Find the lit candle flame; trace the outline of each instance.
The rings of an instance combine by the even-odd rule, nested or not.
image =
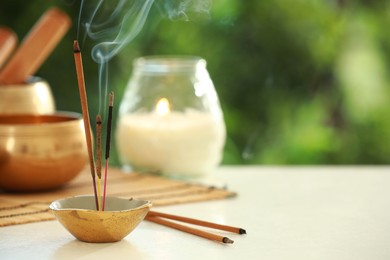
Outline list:
[[[169,113],[171,109],[170,108],[170,104],[167,98],[162,98],[157,102],[156,106],[156,110],[157,114],[161,115],[165,115]]]

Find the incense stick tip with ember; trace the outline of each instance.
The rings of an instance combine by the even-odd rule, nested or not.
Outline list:
[[[74,40],[73,45],[73,49],[74,53],[78,53],[81,52],[79,45],[78,40]]]

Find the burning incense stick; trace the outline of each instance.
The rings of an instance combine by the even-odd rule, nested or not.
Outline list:
[[[152,217],[160,217],[170,219],[187,223],[195,225],[207,227],[215,229],[227,231],[239,234],[246,234],[246,230],[241,228],[224,225],[219,224],[200,220],[191,218],[174,215],[158,212],[153,211],[149,211],[147,216]]]
[[[201,230],[200,230],[173,222],[171,221],[165,220],[159,217],[151,216],[147,215],[145,219],[145,220],[149,221],[166,226],[182,231],[188,233],[202,237],[208,239],[224,243],[232,244],[234,241],[226,237],[218,235]]]
[[[109,109],[108,114],[107,129],[106,146],[105,159],[108,159],[110,154],[111,133],[112,117],[113,107],[114,97],[114,93],[112,92],[110,92],[109,97]]]
[[[67,14],[56,8],[52,8],[44,13],[25,38],[21,45],[8,63],[0,73],[0,82],[7,84],[24,83],[29,76],[34,74],[63,37],[68,30],[71,24],[71,20]]]
[[[9,29],[5,27],[0,27],[0,68],[1,68],[16,46],[17,42],[17,38],[16,34]]]
[[[108,168],[108,164],[110,152],[111,137],[112,119],[113,106],[114,98],[114,93],[112,92],[110,92],[109,97],[109,107],[107,125],[106,145],[105,158],[105,169],[104,184],[103,203],[103,211],[105,207],[106,194],[107,178]]]
[[[97,175],[100,179],[101,178],[102,158],[102,151],[101,147],[102,135],[102,120],[100,115],[97,115],[96,118],[96,146],[97,154],[96,159],[97,157],[96,169]]]
[[[102,133],[102,120],[100,115],[97,115],[96,118],[96,160],[97,158],[96,167],[96,171],[98,178],[97,184],[98,194],[98,203],[99,209],[102,209],[101,198],[101,178],[102,158],[102,151],[101,147]]]
[[[94,192],[95,197],[96,209],[99,210],[98,200],[96,188],[95,173],[95,165],[93,152],[92,145],[92,140],[90,122],[89,116],[87,99],[85,87],[83,67],[82,64],[82,58],[80,49],[79,44],[77,40],[75,40],[73,45],[76,70],[79,90],[82,110],[86,140],[87,144],[91,174],[93,182],[93,186]]]

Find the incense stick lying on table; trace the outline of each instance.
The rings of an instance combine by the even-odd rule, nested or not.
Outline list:
[[[226,237],[218,235],[194,228],[169,221],[159,217],[151,216],[146,216],[145,220],[159,224],[173,228],[184,232],[199,236],[208,239],[213,240],[219,242],[231,244],[235,242],[227,237]]]
[[[163,219],[165,218],[183,222],[195,225],[221,230],[227,231],[239,234],[246,234],[245,230],[241,228],[224,225],[219,224],[205,221],[196,219],[190,218],[174,215],[158,212],[153,211],[149,211],[145,219],[145,220],[166,226],[185,232],[205,238],[216,241],[224,243],[228,243],[230,244],[235,242],[229,238],[204,231]]]
[[[82,58],[80,49],[79,44],[77,40],[75,40],[73,46],[75,63],[79,90],[81,102],[82,111],[87,145],[89,160],[91,174],[93,182],[93,187],[95,198],[96,210],[99,210],[99,206],[97,192],[96,188],[95,171],[95,166],[94,155],[93,151],[92,138],[89,114],[88,109],[87,97],[85,87],[84,75],[82,62]]]
[[[149,211],[147,216],[150,217],[161,217],[174,220],[183,222],[195,225],[207,227],[215,229],[222,230],[234,233],[241,234],[246,234],[246,230],[241,228],[214,223],[196,219],[180,216],[163,213],[154,211]]]

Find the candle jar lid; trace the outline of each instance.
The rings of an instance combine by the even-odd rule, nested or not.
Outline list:
[[[135,60],[133,72],[126,89],[119,111],[119,117],[116,137],[118,150],[122,163],[137,170],[143,169],[147,171],[159,172],[166,175],[185,176],[203,175],[214,170],[221,160],[226,133],[223,115],[217,94],[206,67],[206,61],[200,57],[188,56],[148,56]]]

